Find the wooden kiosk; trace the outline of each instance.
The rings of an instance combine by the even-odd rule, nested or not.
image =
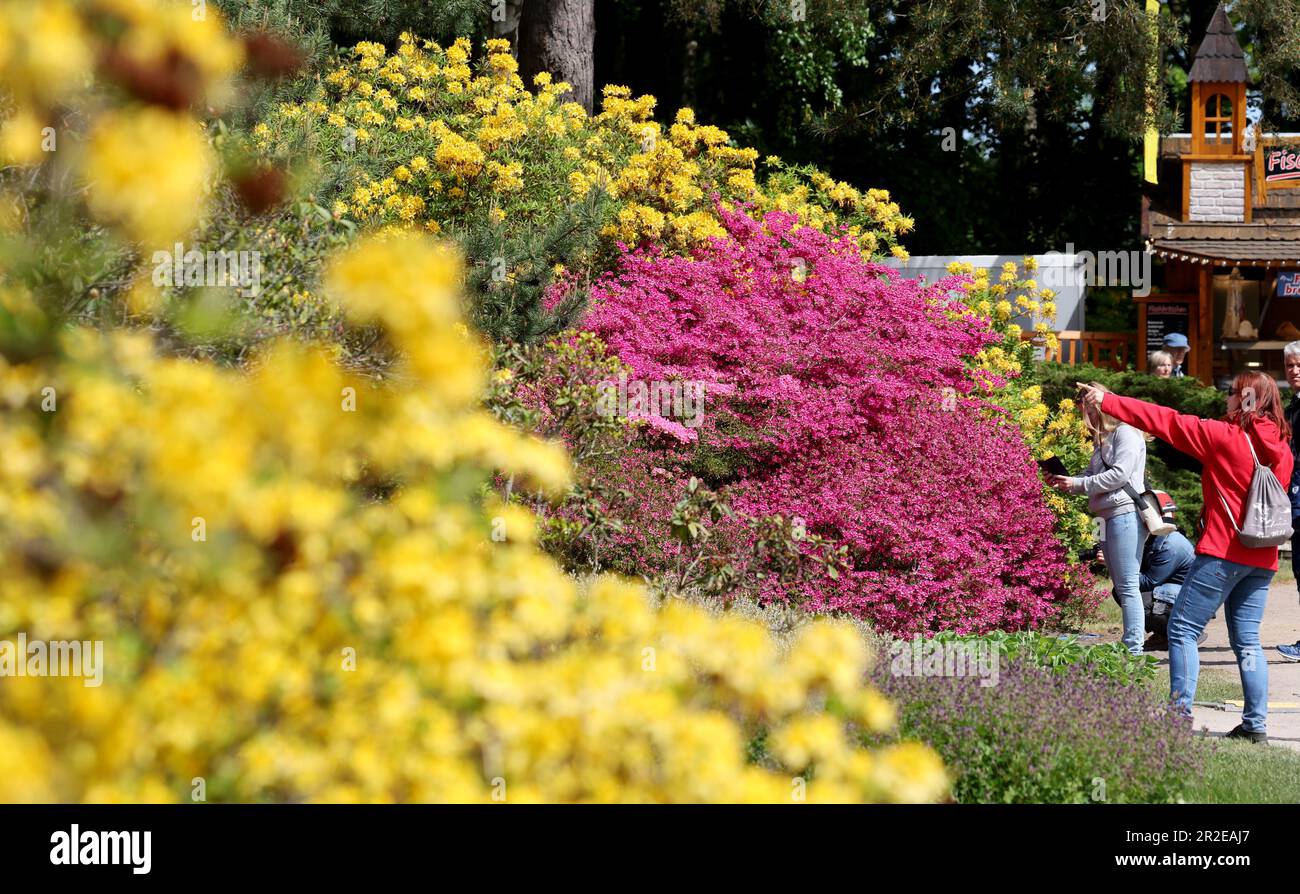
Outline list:
[[[1261,135],[1245,118],[1247,71],[1244,55],[1223,5],[1218,5],[1189,73],[1192,120],[1191,134],[1173,134],[1162,139],[1159,160],[1161,186],[1144,196],[1143,235],[1146,247],[1158,260],[1159,290],[1139,299],[1138,369],[1147,369],[1147,354],[1158,347],[1167,332],[1184,332],[1191,346],[1187,371],[1208,385],[1220,383],[1243,368],[1256,368],[1282,379],[1282,347],[1300,337],[1300,189],[1300,135]]]

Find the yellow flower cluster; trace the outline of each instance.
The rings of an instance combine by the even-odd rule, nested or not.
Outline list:
[[[838,181],[815,169],[788,166],[772,156],[766,162],[775,172],[769,180],[768,188],[759,201],[760,208],[797,214],[802,224],[829,233],[842,227],[858,242],[866,256],[871,256],[887,246],[893,256],[906,260],[909,254],[894,240],[913,229],[914,221],[903,214],[886,190],[872,189],[862,192],[842,181]]]
[[[450,131],[442,122],[438,121],[434,131],[440,137],[434,155],[434,159],[439,168],[463,180],[469,180],[477,176],[483,168],[484,154],[477,145]]]
[[[51,105],[82,86],[86,73],[90,70],[94,52],[91,34],[74,4],[65,0],[9,0],[0,16],[0,81],[22,107]]]
[[[189,232],[199,221],[202,206],[190,197],[201,196],[217,172],[216,158],[200,126],[192,120],[148,105],[139,109],[116,111],[100,116],[89,136],[83,171],[90,185],[87,197],[88,207],[97,218],[121,226],[129,235],[148,246],[163,246]]]
[[[677,602],[657,609],[638,585],[604,577],[581,587],[536,548],[532,513],[481,496],[497,470],[523,476],[554,493],[570,480],[566,453],[499,423],[477,405],[488,374],[485,354],[459,320],[457,260],[416,234],[393,232],[368,236],[333,261],[324,288],[358,322],[377,322],[406,360],[392,381],[375,386],[350,378],[319,352],[289,343],[271,347],[245,373],[159,354],[146,335],[65,331],[56,351],[28,360],[0,359],[0,639],[103,642],[102,686],[73,677],[8,677],[0,694],[0,800],[185,801],[201,778],[209,800],[330,801],[930,801],[945,795],[948,779],[934,752],[915,743],[865,750],[859,735],[892,727],[890,704],[862,683],[869,656],[861,636],[847,624],[815,621],[784,655],[763,626]],[[0,300],[0,333],[41,314],[12,289]],[[747,763],[747,740],[766,728],[776,768]]]
[[[0,154],[6,162],[40,164],[52,149],[50,124],[56,107],[74,105],[102,80],[123,80],[128,92],[151,104],[123,107],[92,117],[84,143],[73,154],[90,213],[149,248],[167,244],[194,228],[201,214],[200,200],[216,170],[215,157],[199,125],[186,114],[165,109],[202,97],[209,103],[221,102],[244,55],[240,44],[229,36],[215,8],[196,18],[190,3],[173,0],[14,0],[0,7],[0,79],[14,104],[0,131]],[[182,82],[177,80],[180,68],[191,74]],[[183,89],[193,94],[168,94]]]
[[[777,159],[768,165],[778,172],[761,188],[756,179],[757,152],[733,146],[725,130],[697,123],[691,109],[680,109],[667,130],[653,120],[655,97],[634,97],[626,86],[610,85],[603,89],[601,111],[593,116],[562,97],[572,88],[543,72],[534,78],[534,92],[526,88],[505,40],[489,40],[477,74],[470,68],[471,44],[462,37],[446,49],[407,33],[391,56],[377,43],[359,43],[324,80],[322,90],[305,104],[281,106],[267,122],[275,139],[256,139],[263,152],[298,153],[297,138],[315,142],[310,154],[349,163],[351,149],[340,149],[339,128],[356,127],[359,142],[364,128],[391,130],[401,138],[384,142],[389,173],[404,169],[418,176],[400,178],[403,192],[422,198],[424,222],[396,213],[409,205],[359,202],[344,206],[343,212],[367,223],[442,222],[508,194],[514,197],[501,209],[509,224],[520,225],[601,188],[615,201],[602,233],[606,245],[655,239],[683,252],[722,232],[714,206],[715,196],[729,207],[746,202],[757,214],[779,209],[800,214],[801,224],[834,233],[844,227],[867,254],[888,250],[905,257],[895,238],[913,226],[883,190],[861,191],[818,172],[783,168]],[[357,170],[356,182],[367,188],[387,171]],[[414,159],[432,157],[435,166],[422,175],[414,169]],[[302,121],[314,123],[303,136]]]

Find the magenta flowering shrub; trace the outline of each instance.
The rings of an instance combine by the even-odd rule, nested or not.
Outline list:
[[[799,592],[773,590],[766,597],[799,600],[815,610],[843,609],[897,634],[948,629],[966,632],[1039,626],[1071,595],[1066,557],[1056,538],[1035,465],[1017,428],[985,400],[969,358],[1001,338],[947,293],[957,279],[926,286],[864,259],[855,245],[797,225],[793,215],[770,213],[760,222],[739,213],[721,213],[729,235],[688,257],[669,257],[650,249],[625,252],[618,270],[595,287],[583,327],[601,339],[645,383],[701,382],[706,394],[702,423],[690,429],[690,442],[643,427],[641,449],[629,460],[641,470],[652,464],[680,482],[697,473],[745,517],[778,515],[801,518],[809,531],[849,546],[852,567],[846,575],[801,581]],[[625,556],[635,556],[643,575],[659,574],[673,550],[663,545],[655,521],[646,517],[623,527]],[[652,408],[671,421],[671,407]]]

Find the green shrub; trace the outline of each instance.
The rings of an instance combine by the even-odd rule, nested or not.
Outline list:
[[[1091,329],[1104,332],[1130,332],[1136,330],[1139,322],[1137,303],[1133,301],[1131,291],[1118,287],[1095,287],[1088,288],[1085,300],[1085,314]]]
[[[1108,678],[1124,684],[1147,683],[1156,678],[1158,661],[1151,655],[1133,656],[1122,643],[1085,644],[1075,636],[1053,636],[1032,632],[998,632],[982,635],[960,635],[946,632],[935,635],[938,642],[985,642],[1003,659],[1061,672],[1070,667],[1079,667],[1089,674]]]

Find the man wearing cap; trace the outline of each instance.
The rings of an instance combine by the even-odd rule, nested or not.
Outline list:
[[[1297,437],[1300,433],[1300,341],[1292,341],[1284,347],[1284,367],[1286,379],[1292,391],[1292,397],[1285,410],[1285,416],[1292,429],[1291,447],[1293,455],[1300,456],[1300,447],[1297,443]],[[1300,524],[1300,469],[1293,472],[1288,490],[1291,501],[1293,529]],[[1300,533],[1295,533],[1291,542],[1291,559],[1298,585],[1300,585]],[[1285,644],[1277,647],[1279,652],[1289,661],[1300,661],[1300,640],[1293,644]]]
[[[1184,377],[1186,373],[1186,359],[1190,346],[1185,334],[1176,332],[1165,335],[1163,342],[1164,350],[1170,353],[1174,364],[1171,377]]]

